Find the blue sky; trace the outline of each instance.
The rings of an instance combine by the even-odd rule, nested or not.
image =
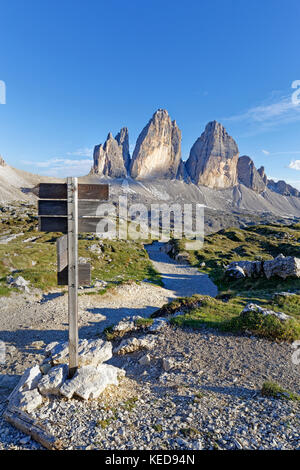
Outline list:
[[[0,152],[9,164],[36,173],[62,176],[84,174],[90,169],[92,147],[104,141],[109,131],[115,135],[123,125],[129,127],[131,150],[139,133],[157,108],[166,108],[182,130],[182,155],[185,160],[195,139],[202,133],[207,122],[215,119],[221,122],[238,143],[241,155],[246,154],[253,158],[256,166],[264,165],[269,176],[278,179],[283,178],[300,189],[300,105],[292,104],[292,83],[300,78],[300,5],[299,0],[215,0],[211,2],[199,0],[146,0],[111,1],[93,0],[3,0],[1,4],[1,28],[0,79],[6,83],[6,105],[0,104]]]

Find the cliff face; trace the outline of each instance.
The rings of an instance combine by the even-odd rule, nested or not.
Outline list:
[[[284,196],[291,196],[300,197],[300,191],[285,182],[286,181],[281,180],[276,182],[272,180],[268,180],[267,183],[268,188],[273,191]]]
[[[207,124],[205,130],[192,146],[189,157],[186,163],[186,169],[192,181],[197,185],[201,185],[208,186],[212,188],[226,188],[231,187],[237,184],[237,164],[239,153],[237,145],[233,138],[229,135],[221,124],[214,121]]]
[[[125,167],[127,172],[128,171],[130,167],[130,163],[131,157],[130,159],[129,144],[129,136],[128,129],[125,127],[120,130],[120,131],[116,136],[115,138],[119,145],[122,149],[122,153]]]
[[[147,125],[142,131],[138,137],[133,155],[130,169],[130,173],[133,178],[141,179],[154,178],[176,178],[181,160],[181,133],[175,121],[171,121],[167,111],[159,109],[153,116]]]
[[[114,178],[126,177],[130,160],[129,149],[128,131],[127,128],[122,128],[115,138],[114,138],[110,132],[104,144],[95,145],[93,157],[94,161],[92,173],[102,176],[108,176]]]
[[[237,167],[238,177],[238,182],[255,191],[259,193],[263,192],[266,188],[265,177],[264,171],[262,166],[258,171],[255,167],[254,163],[250,157],[246,156],[243,156],[238,159]]]

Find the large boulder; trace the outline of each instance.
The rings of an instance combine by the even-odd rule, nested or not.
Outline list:
[[[160,108],[153,116],[146,126],[142,131],[138,137],[132,158],[130,172],[131,176],[138,179],[159,178],[176,178],[181,162],[181,133],[175,121],[171,121],[167,111]],[[181,174],[184,168],[181,165]]]
[[[108,385],[118,385],[118,378],[125,375],[125,370],[106,364],[102,364],[97,367],[87,366],[80,368],[72,379],[65,381],[60,390],[60,394],[70,399],[75,395],[85,400],[98,398]]]
[[[272,260],[264,261],[263,266],[264,273],[267,279],[269,279],[274,276],[277,276],[281,278],[285,279],[289,277],[295,277],[300,278],[300,259],[292,256],[285,256],[281,254]]]
[[[230,263],[226,271],[227,275],[231,275],[229,274],[234,270],[238,268],[242,269],[246,277],[259,277],[262,273],[262,262],[260,261],[251,261],[246,260],[242,261],[238,261]]]
[[[78,351],[79,363],[79,367],[87,365],[92,365],[96,366],[112,358],[112,344],[99,338],[95,340],[79,340]],[[69,347],[67,342],[63,343],[53,343],[52,348],[46,348],[46,354],[51,356],[51,360],[54,365],[63,364],[68,363],[68,355]]]
[[[192,146],[189,157],[185,165],[188,173],[192,181],[197,185],[202,185],[214,188],[224,188],[231,187],[237,184],[237,163],[239,155],[238,146],[232,137],[227,133],[225,129],[220,123],[214,121],[207,124],[205,130]]]
[[[241,279],[246,277],[246,275],[243,269],[239,266],[230,266],[232,267],[228,267],[225,272],[225,277],[228,279]]]

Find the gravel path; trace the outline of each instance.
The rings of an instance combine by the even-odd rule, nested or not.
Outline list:
[[[161,275],[165,288],[169,290],[179,297],[190,296],[197,294],[207,295],[214,297],[217,295],[218,291],[217,287],[206,274],[199,272],[197,268],[194,268],[187,264],[181,264],[172,259],[165,253],[161,251],[162,243],[154,242],[153,244],[144,246],[155,268]]]

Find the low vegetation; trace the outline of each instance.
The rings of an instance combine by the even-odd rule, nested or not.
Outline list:
[[[153,313],[152,317],[171,315],[170,321],[175,326],[195,328],[196,329],[205,326],[219,329],[224,331],[243,332],[250,332],[255,335],[265,337],[271,340],[288,341],[293,341],[300,338],[300,310],[294,307],[300,304],[300,296],[276,296],[272,299],[252,298],[250,300],[270,310],[281,311],[291,316],[290,320],[283,322],[273,316],[264,316],[261,314],[253,312],[247,315],[241,315],[241,312],[249,301],[248,296],[237,296],[232,298],[225,302],[208,296],[195,295],[191,297],[177,299]]]
[[[282,399],[296,401],[300,401],[300,397],[299,395],[295,393],[285,389],[276,383],[269,381],[268,381],[263,384],[261,391],[261,396],[269,398]]]

